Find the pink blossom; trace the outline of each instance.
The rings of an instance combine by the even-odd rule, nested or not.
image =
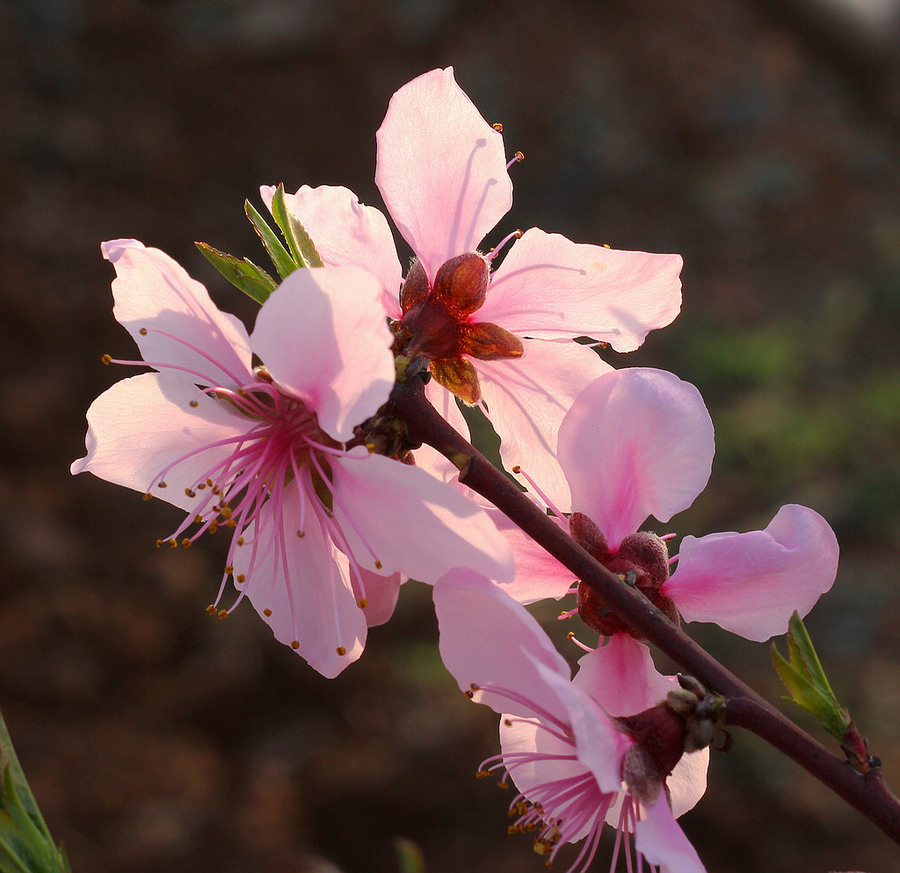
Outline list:
[[[481,405],[502,437],[501,454],[506,465],[522,464],[536,477],[560,505],[565,499],[565,484],[555,460],[555,436],[564,414],[580,390],[608,368],[590,348],[571,341],[586,334],[623,352],[638,348],[650,330],[670,324],[680,309],[680,256],[619,251],[600,246],[579,244],[532,227],[519,237],[496,270],[491,271],[495,254],[506,246],[509,237],[485,256],[476,249],[512,206],[512,187],[501,133],[485,121],[448,69],[429,71],[401,88],[393,96],[377,137],[376,183],[396,226],[417,256],[404,281],[387,220],[378,209],[363,205],[346,187],[303,187],[285,201],[310,234],[325,264],[357,264],[375,272],[381,282],[384,304],[398,335],[398,351],[427,356],[437,385],[429,385],[429,397],[459,430],[466,425],[447,389],[467,403]],[[263,186],[261,195],[270,203],[274,189]]]
[[[575,400],[559,431],[559,460],[571,490],[572,517],[566,522],[573,536],[604,565],[632,583],[675,621],[679,612],[688,621],[709,621],[748,638],[760,641],[787,631],[789,618],[795,610],[803,617],[835,580],[839,549],[833,532],[822,516],[805,506],[784,505],[765,530],[741,534],[723,533],[683,538],[675,572],[670,577],[667,544],[652,532],[636,533],[650,515],[663,523],[690,505],[707,484],[714,452],[713,426],[698,390],[669,373],[650,369],[626,369],[602,375]],[[507,532],[517,558],[517,578],[505,590],[523,602],[564,595],[571,587],[572,574],[549,556],[542,554],[520,533]],[[607,611],[597,597],[582,582],[579,587],[579,612],[603,637],[631,631]]]
[[[223,617],[246,595],[282,642],[290,645],[323,675],[333,676],[362,654],[367,626],[386,621],[393,609],[402,573],[428,582],[460,563],[508,579],[512,573],[508,547],[484,513],[456,492],[423,471],[370,452],[358,427],[388,399],[395,374],[377,279],[355,266],[295,271],[275,290],[260,310],[252,337],[235,317],[217,310],[206,290],[165,254],[131,239],[104,243],[102,252],[116,267],[114,315],[136,341],[145,361],[120,361],[156,369],[116,383],[88,409],[87,455],[71,467],[163,499],[188,513],[176,530],[158,544],[189,545],[204,533],[230,527],[232,536],[218,598],[209,610]],[[231,609],[217,609],[230,576],[240,594]],[[252,366],[254,353],[265,366]]]
[[[634,671],[635,685],[596,684],[598,660],[619,658],[619,652],[602,649],[587,655],[573,682],[568,665],[530,614],[495,585],[474,573],[456,570],[437,582],[433,594],[439,622],[441,656],[464,693],[500,713],[501,755],[482,764],[482,772],[504,770],[521,792],[511,802],[512,830],[535,833],[535,849],[553,862],[563,844],[585,840],[569,871],[587,869],[596,854],[604,822],[618,830],[611,871],[621,850],[632,860],[627,834],[634,833],[636,850],[650,863],[672,873],[696,873],[705,869],[674,818],[691,808],[705,792],[708,750],[684,755],[683,737],[654,736],[653,748],[666,756],[666,764],[655,758],[626,731],[629,720],[616,717],[641,711],[638,720],[662,716],[662,726],[672,727],[656,705],[673,687],[672,681],[655,673]]]

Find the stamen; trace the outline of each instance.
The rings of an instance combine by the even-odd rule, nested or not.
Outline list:
[[[565,516],[555,505],[552,500],[548,497],[532,478],[517,464],[510,469],[514,474],[521,475],[555,516],[554,520],[561,529],[566,529],[564,520]]]
[[[513,164],[523,161],[525,158],[523,151],[517,151],[514,156],[507,164],[506,169],[509,170]]]
[[[493,260],[508,243],[514,239],[520,239],[523,235],[522,229],[518,229],[509,234],[496,246],[489,250],[489,251],[484,257],[490,264]]]
[[[567,635],[567,639],[574,644],[583,651],[590,653],[591,652],[595,651],[595,649],[579,641],[576,637],[574,631],[570,631]],[[575,612],[579,611],[576,608]]]

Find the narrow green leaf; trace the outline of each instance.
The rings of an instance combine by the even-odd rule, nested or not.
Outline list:
[[[277,236],[264,219],[248,200],[245,200],[245,212],[253,225],[263,245],[271,258],[279,276],[283,279],[300,266],[294,260]]]
[[[423,853],[417,844],[407,839],[398,837],[394,839],[394,846],[400,861],[400,867],[401,873],[425,873],[425,866]]]
[[[274,220],[283,233],[295,262],[304,267],[319,267],[324,266],[322,260],[311,238],[302,225],[288,208],[284,200],[285,194],[283,183],[279,185],[273,197],[272,212]]]
[[[829,734],[842,741],[851,723],[849,715],[836,699],[803,623],[795,611],[790,621],[787,640],[789,655],[788,661],[779,653],[774,643],[770,650],[776,671],[789,692],[789,698],[812,714]]]
[[[202,242],[194,243],[199,250],[216,269],[233,285],[259,303],[263,303],[278,285],[271,276],[248,259],[239,260],[233,256],[218,250]]]

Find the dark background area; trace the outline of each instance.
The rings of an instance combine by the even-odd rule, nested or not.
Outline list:
[[[514,168],[515,204],[488,244],[517,227],[539,226],[583,242],[684,254],[684,310],[677,323],[616,364],[669,368],[701,387],[717,425],[718,453],[709,491],[667,527],[681,534],[759,528],[786,502],[804,502],[830,518],[843,547],[840,577],[807,622],[839,694],[900,786],[900,371],[900,126],[894,25],[828,17],[826,5],[735,0],[615,0],[611,2],[180,0],[8,0],[0,5],[0,506],[0,704],[53,834],[65,844],[76,872],[218,871],[386,873],[399,870],[391,839],[403,835],[422,846],[430,873],[541,870],[527,838],[506,836],[505,796],[473,771],[497,746],[494,714],[466,703],[440,665],[428,588],[406,585],[393,621],[372,632],[365,656],[335,681],[323,680],[274,638],[248,605],[221,623],[204,612],[219,581],[223,543],[212,539],[186,553],[153,548],[180,518],[175,510],[87,476],[71,479],[67,465],[83,453],[84,413],[91,400],[121,374],[100,366],[101,353],[130,357],[132,344],[111,317],[110,268],[99,256],[100,240],[131,236],[166,250],[209,286],[220,305],[252,321],[254,307],[214,273],[192,246],[195,239],[261,262],[264,258],[241,208],[262,183],[347,185],[365,202],[381,206],[373,181],[376,131],[395,88],[435,66],[455,65],[458,80],[490,122],[503,121],[508,151],[524,150],[527,160]],[[898,847],[802,772],[741,733],[731,753],[713,755],[709,793],[682,821],[711,872],[895,871]],[[782,693],[763,646],[700,627],[695,635],[774,702]]]

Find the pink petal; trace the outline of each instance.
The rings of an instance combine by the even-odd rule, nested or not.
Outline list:
[[[559,429],[559,459],[572,491],[572,508],[589,516],[601,528],[613,550],[650,515],[664,522],[690,505],[708,481],[714,450],[713,425],[697,388],[664,371],[638,368],[610,372],[599,378],[579,395]]]
[[[383,624],[389,620],[393,613],[398,599],[402,578],[400,573],[383,575],[358,567],[362,582],[362,587],[365,594],[366,604],[363,611],[368,627],[373,627]]]
[[[672,812],[662,794],[655,804],[644,806],[642,819],[635,825],[635,846],[649,863],[658,865],[660,873],[705,873],[705,869],[695,850],[676,822]]]
[[[515,576],[512,581],[501,585],[503,591],[520,603],[527,604],[550,598],[561,599],[575,583],[574,575],[501,512],[492,506],[484,509],[510,545],[515,563]]]
[[[514,568],[509,546],[484,512],[451,486],[439,481],[423,470],[377,455],[369,455],[360,448],[353,453],[332,460],[335,519],[339,522],[355,560],[367,569],[376,569],[375,560],[380,562],[383,573],[398,572],[429,584],[454,567],[466,567],[499,580],[511,580]]]
[[[353,435],[353,428],[375,413],[388,398],[394,379],[394,364],[390,349],[392,337],[386,323],[379,284],[374,276],[356,267],[324,267],[315,269],[300,269],[289,275],[271,295],[259,312],[252,338],[253,351],[260,356],[279,387],[301,399],[317,414],[320,426],[335,439],[347,442]]]
[[[835,535],[828,524],[818,513],[804,506],[788,505],[782,507],[765,530],[745,533],[718,533],[699,538],[686,536],[682,542],[675,573],[661,590],[674,599],[685,620],[715,622],[725,629],[755,641],[762,641],[787,631],[790,615],[796,610],[801,617],[806,615],[822,593],[830,588],[836,577],[839,549]]]
[[[281,501],[269,500],[260,510],[258,519],[243,532],[245,543],[234,551],[234,575],[246,574],[247,580],[241,587],[278,640],[290,646],[324,676],[332,678],[361,656],[366,638],[366,619],[351,588],[347,559],[335,547],[323,530],[318,508],[308,503],[305,508],[303,538],[296,536],[301,516],[300,501],[307,499],[289,486]],[[339,646],[347,650],[344,655],[337,654]]]
[[[473,684],[480,686],[473,698],[498,712],[524,716],[567,718],[567,710],[556,691],[547,684],[546,673],[556,674],[568,684],[570,668],[535,619],[522,607],[484,577],[471,571],[459,569],[444,576],[434,585],[433,597],[440,628],[440,649],[442,660],[464,692],[468,692]],[[506,691],[501,694],[489,688]]]
[[[542,727],[540,721],[507,715],[501,718],[500,729],[501,750],[510,768],[510,776],[517,789],[527,797],[531,797],[540,786],[566,779],[575,780],[589,772],[588,768],[575,756],[572,744],[561,740]],[[578,829],[566,830],[567,842],[577,842],[589,833],[604,805],[611,798],[595,786],[555,804],[544,802],[543,807],[546,818],[557,819],[567,823],[578,821],[584,822]],[[561,760],[558,756],[572,757],[572,760]]]
[[[525,355],[517,359],[476,362],[484,400],[489,411],[489,417],[501,439],[500,455],[507,470],[519,464],[563,513],[572,509],[569,488],[556,456],[557,438],[561,424],[578,394],[600,375],[610,369],[591,348],[572,342],[551,342],[525,339]]]
[[[579,661],[579,669],[573,681],[580,688],[591,695],[610,715],[617,716],[633,715],[648,709],[666,698],[669,691],[676,687],[672,680],[656,671],[648,647],[626,634],[619,633],[612,636],[604,646],[586,654]]]
[[[455,81],[452,68],[428,72],[399,89],[392,97],[385,119],[377,133],[377,158],[376,183],[396,225],[421,261],[432,283],[440,266],[451,257],[475,250],[482,239],[508,211],[512,202],[512,183],[508,174],[502,136],[487,123]]]
[[[649,331],[669,324],[679,313],[681,302],[680,272],[683,260],[677,255],[620,251],[598,246],[573,243],[564,236],[531,228],[515,243],[493,276],[487,299],[479,314],[481,320],[493,322],[512,332],[538,338],[572,338],[585,335],[607,342],[619,352],[632,351],[641,345]]]
[[[344,187],[326,186],[315,187],[303,186],[294,194],[285,194],[285,204],[307,231],[324,263],[333,266],[357,266],[375,274],[382,285],[384,304],[389,317],[400,319],[399,294],[402,271],[389,225],[383,213],[376,208],[362,204],[350,190]],[[264,201],[270,209],[275,187],[262,186],[259,190]]]
[[[158,369],[161,364],[177,366],[184,369],[165,371],[194,383],[232,387],[252,381],[250,344],[245,326],[232,315],[222,312],[213,304],[205,287],[191,278],[177,262],[158,249],[146,248],[137,240],[115,240],[102,243],[102,253],[115,267],[117,276],[111,285],[115,301],[114,315],[135,339],[145,360]]]
[[[93,402],[87,413],[89,428],[86,440],[87,455],[71,464],[72,474],[88,471],[107,481],[153,495],[187,511],[198,505],[202,495],[190,499],[184,492],[208,478],[209,472],[234,451],[242,436],[249,428],[249,421],[229,404],[212,399],[195,386],[179,379],[153,373],[147,373],[123,380],[115,384]],[[162,473],[174,462],[176,466],[164,473],[165,488],[157,487]]]
[[[673,815],[676,819],[694,807],[705,793],[707,786],[707,777],[709,765],[710,749],[708,747],[698,751],[684,754],[666,781]]]

